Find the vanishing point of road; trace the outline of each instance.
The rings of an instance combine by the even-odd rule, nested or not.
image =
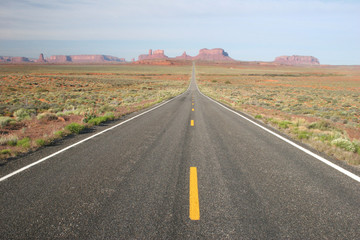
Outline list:
[[[120,123],[114,123],[112,128],[78,143],[82,135],[64,141],[64,145],[45,148],[1,167],[0,172],[0,239],[360,239],[360,183],[267,131],[216,103],[200,93],[195,82],[195,68],[193,67],[191,82],[186,92],[166,103],[129,116]],[[359,175],[356,167],[344,167]],[[17,168],[21,170],[12,174]]]

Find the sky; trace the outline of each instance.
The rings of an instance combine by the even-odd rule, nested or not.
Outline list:
[[[129,61],[141,54],[147,53],[149,49],[164,49],[167,56],[172,57],[179,56],[185,51],[192,56],[196,56],[201,48],[223,48],[233,59],[247,61],[273,61],[277,56],[288,55],[308,55],[317,57],[322,64],[345,65],[360,65],[360,0],[354,0],[175,0],[16,0],[0,0],[0,56],[13,56],[38,57],[41,52],[47,57],[55,55],[103,54],[126,58]]]

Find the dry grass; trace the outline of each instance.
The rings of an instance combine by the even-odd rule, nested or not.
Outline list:
[[[300,67],[278,66],[251,66],[215,67],[197,66],[197,78],[199,86],[202,92],[236,109],[243,111],[268,124],[273,126],[299,140],[321,151],[352,164],[360,164],[360,72],[360,67]]]
[[[4,159],[45,145],[57,138],[62,137],[71,132],[63,129],[70,124],[96,125],[106,120],[118,118],[124,115],[150,106],[180,94],[187,88],[191,72],[191,66],[153,66],[131,65],[0,65],[0,141],[0,150],[7,150],[0,154],[0,159]],[[21,148],[6,139],[15,138],[19,141],[29,138],[28,144],[22,144]]]

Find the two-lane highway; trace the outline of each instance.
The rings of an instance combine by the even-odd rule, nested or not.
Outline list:
[[[0,239],[220,239],[358,239],[360,235],[360,183],[258,127],[210,100],[198,91],[193,70],[191,83],[188,91],[166,104],[106,132],[73,147],[0,182]]]

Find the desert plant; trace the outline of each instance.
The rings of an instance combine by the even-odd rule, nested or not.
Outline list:
[[[285,121],[280,121],[278,124],[280,128],[286,129],[289,128],[289,125],[293,124],[289,121],[283,120]]]
[[[46,143],[47,142],[43,139],[39,139],[35,140],[35,142],[39,147],[40,145],[40,147],[45,145]]]
[[[331,129],[331,126],[329,122],[323,121],[318,121],[320,122],[315,122],[308,125],[308,128],[311,129],[315,129],[326,130]]]
[[[331,144],[343,149],[350,152],[355,152],[357,150],[352,142],[346,139],[342,138],[338,138],[336,139],[332,141],[331,140]]]
[[[6,155],[7,154],[11,154],[11,150],[9,149],[4,149],[0,151],[0,154]]]
[[[29,148],[30,146],[30,138],[28,137],[26,137],[22,139],[17,141],[17,142],[16,146],[25,148]]]
[[[56,114],[48,112],[44,112],[46,113],[42,113],[37,116],[38,121],[39,120],[43,119],[44,120],[51,121],[56,120],[59,118],[56,115]]]
[[[113,111],[116,109],[114,107],[107,105],[105,105],[99,108],[99,110],[100,113],[111,112],[109,111]]]
[[[4,145],[15,146],[18,140],[18,137],[15,135],[7,135],[5,136],[1,136],[0,139],[0,145]]]
[[[113,112],[106,112],[104,115],[105,118],[106,116],[107,120],[114,120],[115,118],[115,116]]]
[[[67,130],[71,132],[71,133],[78,134],[84,130],[85,128],[85,126],[78,123],[72,123],[68,125],[64,128]]]
[[[54,134],[56,138],[61,138],[67,135],[66,134],[64,131],[60,130],[59,131],[55,131]]]
[[[309,139],[311,135],[311,133],[306,131],[301,131],[297,133],[297,137],[300,139]]]
[[[26,119],[30,119],[31,117],[31,116],[35,114],[35,110],[34,109],[30,109],[21,108],[17,110],[16,110],[13,115],[17,118],[16,119],[20,121]]]
[[[83,122],[87,123],[91,120],[97,117],[96,114],[92,113],[88,114],[86,113],[84,117]]]
[[[0,117],[0,127],[4,127],[8,125],[15,120],[9,117]]]
[[[106,113],[104,116],[102,116],[93,118],[88,121],[88,124],[93,125],[98,125],[102,123],[107,121],[114,120],[115,117],[113,113],[111,112]]]

